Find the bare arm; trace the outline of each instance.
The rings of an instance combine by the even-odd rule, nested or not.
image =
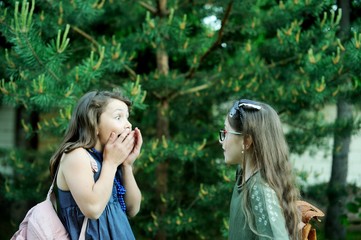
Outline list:
[[[115,171],[117,166],[109,163],[103,164],[100,176],[97,182],[94,182],[93,174],[89,160],[89,156],[85,149],[79,148],[65,155],[62,161],[60,172],[63,177],[64,182],[59,178],[59,188],[63,190],[69,190],[74,198],[75,201],[83,214],[92,219],[97,219],[104,209],[111,195]]]
[[[133,173],[133,169],[132,166],[128,165],[122,165],[122,181],[126,190],[125,199],[126,204],[127,208],[127,215],[131,217],[133,217],[138,213],[140,209],[141,199],[141,193],[139,188],[137,184]]]
[[[122,174],[122,181],[126,190],[125,199],[126,204],[127,208],[127,212],[128,216],[132,217],[136,215],[140,210],[141,198],[141,192],[136,182],[133,171],[133,164],[137,157],[139,156],[141,147],[143,142],[140,130],[136,128],[133,133],[134,134],[135,142],[134,147],[132,151],[128,157],[121,166]]]
[[[117,137],[113,132],[104,148],[103,163],[99,178],[95,183],[93,176],[88,154],[85,149],[79,148],[65,155],[61,163],[59,174],[58,185],[62,190],[70,190],[71,193],[78,206],[84,215],[92,219],[97,219],[102,213],[111,196],[114,178],[117,168],[126,158],[131,150],[133,149],[134,141],[134,137],[126,137],[129,132],[122,133],[120,137]]]

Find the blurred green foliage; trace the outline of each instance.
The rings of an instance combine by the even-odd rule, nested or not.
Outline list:
[[[0,175],[1,206],[12,228],[5,229],[3,234],[11,234],[28,208],[44,197],[49,185],[48,162],[66,128],[76,100],[87,91],[95,89],[118,89],[134,101],[131,117],[132,125],[141,128],[144,139],[142,154],[135,164],[136,177],[143,194],[141,212],[130,221],[137,239],[154,239],[164,234],[171,239],[226,239],[228,232],[229,202],[235,174],[235,168],[224,165],[221,148],[218,143],[218,130],[223,127],[225,115],[231,101],[240,98],[249,98],[268,102],[277,109],[287,129],[287,138],[291,152],[298,153],[323,147],[327,137],[332,136],[335,125],[326,121],[321,109],[327,104],[335,104],[337,96],[344,96],[358,104],[361,86],[359,62],[361,58],[360,43],[360,20],[355,17],[352,36],[348,39],[337,39],[337,32],[341,15],[332,1],[250,1],[166,1],[166,8],[148,1],[39,1],[0,1],[0,63],[0,103],[14,105],[21,113],[17,136],[23,140],[13,149],[2,149],[0,157],[1,166],[12,170]],[[360,129],[360,118],[348,125],[356,132]],[[22,203],[19,214],[9,214],[18,206],[14,203]],[[352,212],[358,205],[357,201],[348,206]],[[205,23],[206,17],[213,17],[214,23]],[[354,9],[361,8],[355,2]],[[39,119],[34,122],[34,113]]]

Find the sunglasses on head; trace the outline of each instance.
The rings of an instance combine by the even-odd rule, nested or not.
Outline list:
[[[243,100],[238,101],[235,103],[230,111],[229,116],[232,117],[239,111],[239,113],[241,109],[244,111],[258,111],[262,109],[262,107],[255,102],[254,102],[250,100],[243,99]]]

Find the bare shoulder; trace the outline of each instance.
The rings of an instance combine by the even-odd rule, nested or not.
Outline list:
[[[83,148],[77,148],[71,151],[72,152],[65,153],[61,161],[61,165],[65,168],[72,168],[85,167],[85,166],[89,167],[89,153]]]
[[[85,179],[87,178],[92,179],[92,171],[91,166],[89,163],[89,156],[86,150],[82,148],[77,148],[70,152],[64,154],[61,159],[58,177],[57,181],[58,187],[63,190],[69,190],[71,186],[79,183],[81,179]]]
[[[57,183],[58,187],[62,190],[69,191],[69,184],[79,182],[79,179],[91,174],[91,169],[90,167],[88,154],[84,148],[77,148],[72,151],[67,153],[64,153],[61,159],[58,176],[57,179]]]

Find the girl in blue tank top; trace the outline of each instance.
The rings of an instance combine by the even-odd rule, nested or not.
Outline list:
[[[84,218],[88,218],[85,234],[86,239],[135,239],[128,218],[136,215],[140,209],[141,193],[137,185],[133,171],[133,164],[139,155],[142,144],[142,137],[139,128],[133,129],[128,119],[131,102],[116,92],[100,91],[93,91],[84,95],[79,101],[74,111],[62,143],[51,159],[50,171],[53,177],[58,168],[57,180],[58,195],[60,210],[60,217],[71,239],[78,239],[81,231]]]

